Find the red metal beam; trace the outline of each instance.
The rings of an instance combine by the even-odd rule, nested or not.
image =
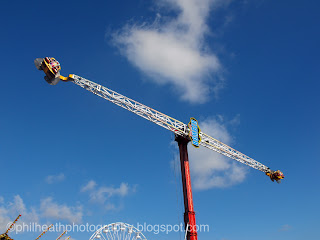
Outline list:
[[[195,215],[193,203],[190,172],[189,167],[189,163],[187,147],[188,143],[190,140],[180,136],[176,136],[175,140],[178,142],[179,149],[180,155],[181,170],[183,190],[185,211],[184,216],[184,218],[185,228],[189,228],[185,230],[187,231],[187,240],[197,240],[197,235]]]

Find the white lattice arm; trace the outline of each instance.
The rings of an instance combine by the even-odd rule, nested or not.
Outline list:
[[[83,88],[101,97],[146,119],[173,132],[178,135],[185,137],[188,137],[189,131],[189,127],[185,124],[156,110],[155,110],[136,101],[126,97],[112,90],[86,79],[76,75],[71,74],[73,75],[69,75],[69,80]],[[201,140],[200,145],[215,151],[251,167],[259,170],[266,173],[271,171],[269,168],[255,160],[245,155],[225,144],[213,138],[202,132],[200,132]]]

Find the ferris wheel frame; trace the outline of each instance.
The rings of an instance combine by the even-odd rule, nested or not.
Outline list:
[[[100,228],[91,236],[89,240],[147,240],[145,236],[138,229],[131,225],[126,223],[120,222],[115,222],[117,223],[113,223],[105,225]]]

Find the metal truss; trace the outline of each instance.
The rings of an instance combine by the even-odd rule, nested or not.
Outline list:
[[[106,225],[105,225],[100,228],[91,236],[89,240],[147,240],[145,236],[138,229],[133,226],[126,223],[120,222],[116,222],[118,223],[113,223]]]
[[[74,83],[87,90],[113,103],[140,116],[150,121],[171,131],[177,134],[182,136],[186,136],[188,129],[187,125],[181,122],[162,113],[140,103],[136,101],[126,97],[112,90],[98,84],[76,75],[70,75]]]
[[[266,166],[242,153],[219,141],[213,138],[202,132],[200,132],[201,140],[200,145],[215,151],[230,158],[249,166],[256,169],[266,173],[266,172],[270,172],[270,169]]]
[[[81,77],[76,75],[69,75],[69,80],[83,88],[115,104],[140,116],[162,127],[171,131],[176,134],[184,137],[189,138],[189,133],[190,129],[186,124],[164,114],[160,112],[131,99],[103,86]],[[221,142],[213,138],[202,132],[200,132],[201,140],[200,145],[217,152],[237,161],[263,172],[270,172],[270,169],[264,165],[240,152]]]

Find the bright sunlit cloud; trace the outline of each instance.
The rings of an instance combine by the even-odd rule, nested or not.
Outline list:
[[[38,222],[39,218],[39,215],[37,211],[33,208],[27,208],[22,198],[18,195],[15,195],[12,201],[7,201],[2,197],[0,197],[0,232],[2,233],[6,231],[8,223],[13,222],[18,215],[20,214],[24,216],[23,218],[18,221],[16,225],[21,225],[22,223],[37,222]]]
[[[145,74],[148,75],[150,80],[159,84],[173,87],[174,91],[178,93],[181,99],[193,103],[201,103],[206,102],[211,94],[218,91],[223,86],[223,78],[221,77],[222,67],[219,59],[216,54],[209,50],[205,37],[209,30],[207,23],[207,19],[211,9],[217,8],[229,1],[211,0],[163,0],[158,2],[161,12],[157,14],[156,20],[152,23],[134,24],[128,25],[113,35],[113,41],[123,55],[136,67]]]
[[[48,197],[49,198],[42,199],[40,205],[40,209],[43,217],[59,220],[65,220],[69,222],[70,223],[81,223],[82,221],[83,214],[83,210],[81,205],[71,206],[69,206],[65,204],[60,204],[56,202],[54,202],[52,198]]]
[[[51,184],[61,182],[65,180],[65,175],[62,173],[61,173],[57,175],[50,175],[45,178],[47,179],[45,179],[48,184]]]
[[[219,187],[228,187],[240,183],[244,180],[247,173],[247,168],[239,163],[211,150],[201,147],[197,149],[191,146],[189,148],[190,167],[193,177],[193,181],[195,189],[202,190]],[[204,121],[199,122],[201,130],[207,134],[228,145],[233,143],[232,137],[227,128],[228,125],[233,124],[237,124],[238,120],[238,116],[234,119],[226,123],[220,115],[219,117],[205,119]]]
[[[79,190],[81,191],[79,192],[85,192],[89,194],[89,200],[94,203],[98,203],[105,206],[105,210],[112,210],[117,209],[116,204],[114,199],[111,198],[118,197],[123,198],[136,191],[136,186],[131,186],[127,183],[121,183],[119,187],[109,186],[98,186],[98,185],[95,181],[91,180]]]
[[[40,205],[36,206],[27,206],[24,201],[20,195],[15,195],[12,201],[8,201],[2,197],[0,197],[0,232],[5,232],[7,225],[14,220],[20,213],[22,216],[16,224],[18,226],[24,224],[28,225],[31,223],[40,223],[44,220],[58,220],[65,221],[71,223],[81,223],[83,215],[83,210],[81,205],[70,206],[64,203],[60,204],[54,201],[53,198],[49,197],[40,200]]]

